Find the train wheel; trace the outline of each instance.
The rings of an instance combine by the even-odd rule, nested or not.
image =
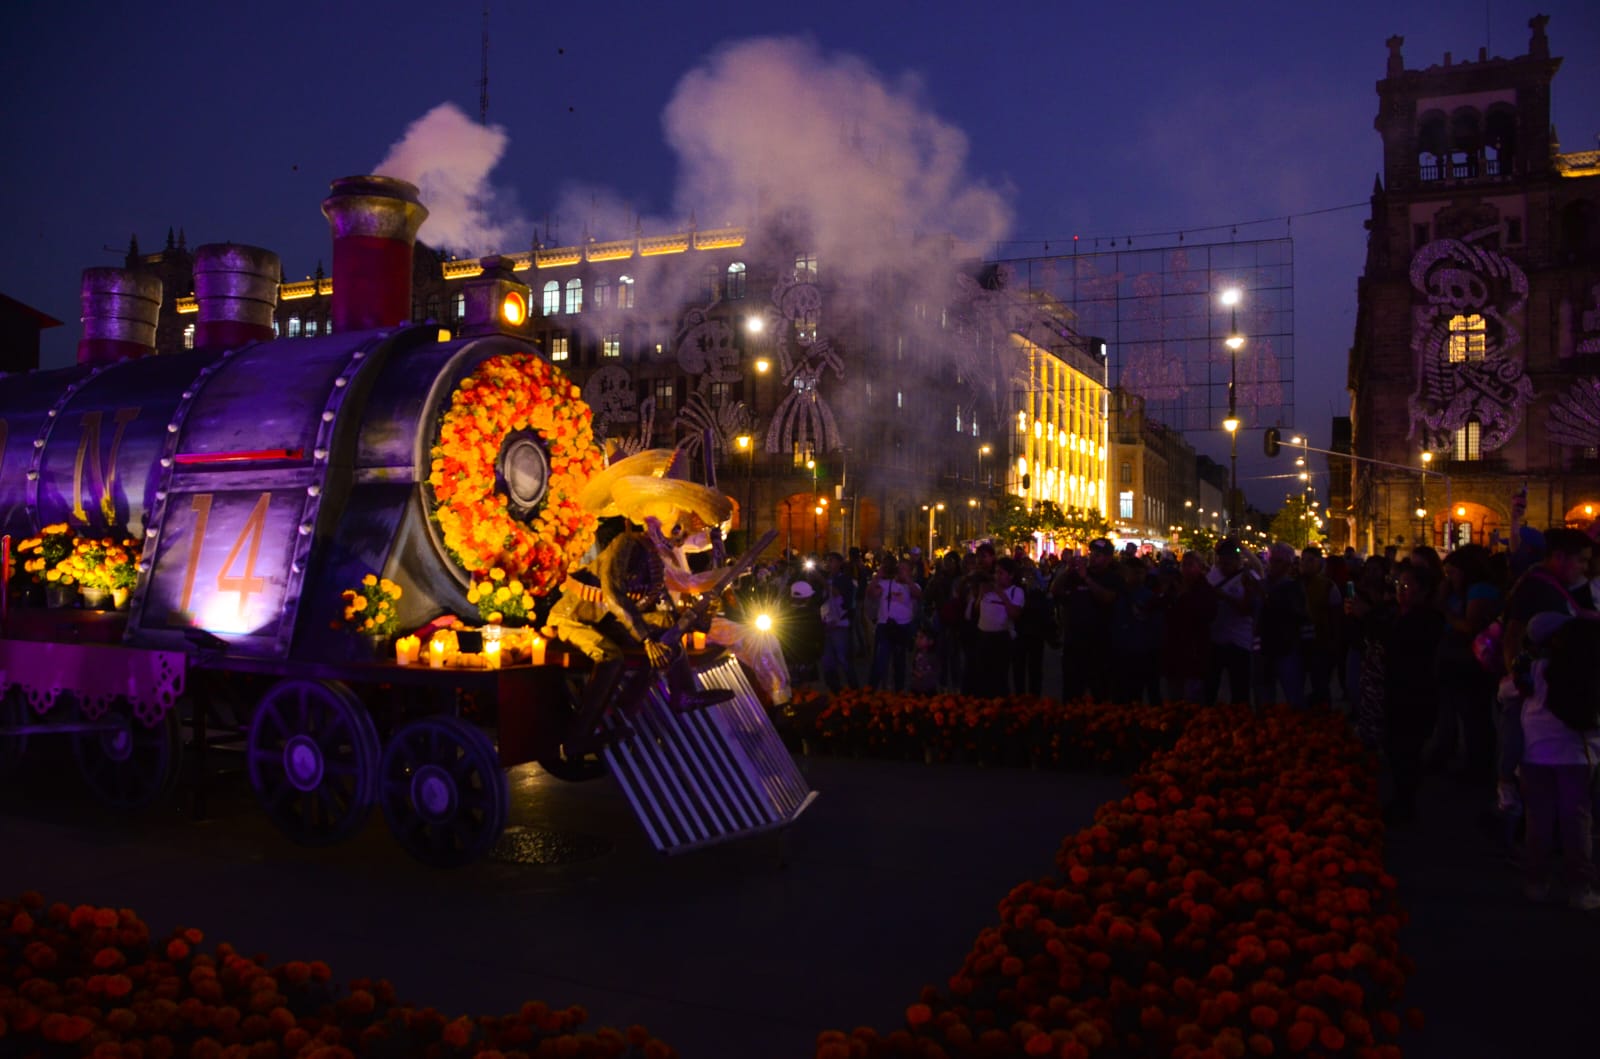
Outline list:
[[[383,754],[381,797],[384,814],[393,835],[410,854],[422,862],[439,867],[461,866],[486,854],[503,831],[509,811],[509,787],[492,743],[480,729],[447,714],[414,719],[397,730]]]
[[[73,750],[76,763],[85,782],[100,801],[111,808],[136,811],[170,795],[176,784],[181,758],[179,720],[175,711],[169,710],[155,726],[148,726],[138,719],[125,701],[117,700],[99,718],[110,726],[105,729],[73,733]]]
[[[27,749],[29,737],[24,734],[4,734],[9,730],[29,723],[32,719],[32,712],[29,707],[24,693],[20,687],[13,687],[0,698],[0,778],[7,776],[16,769]]]
[[[341,682],[293,679],[278,683],[268,691],[254,711],[248,733],[247,770],[253,788],[272,822],[295,842],[312,846],[334,844],[354,834],[364,825],[377,798],[381,754],[378,735],[368,712],[354,693]]]

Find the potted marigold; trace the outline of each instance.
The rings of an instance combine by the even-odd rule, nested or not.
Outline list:
[[[397,631],[398,619],[398,601],[402,594],[402,588],[394,582],[368,573],[357,589],[344,590],[341,594],[344,603],[343,618],[347,626],[369,639],[375,657],[383,657],[387,652],[389,641]]]
[[[72,551],[58,566],[56,572],[76,583],[85,606],[91,609],[104,609],[111,603],[111,578],[107,560],[109,539],[79,538],[73,542]]]
[[[71,606],[77,593],[70,572],[58,570],[60,564],[73,552],[73,536],[66,522],[44,526],[38,535],[23,540],[15,547],[15,556],[19,565],[17,576],[23,584],[43,588],[46,604],[55,607]]]
[[[119,544],[109,546],[106,551],[106,567],[114,608],[123,609],[127,606],[129,595],[137,581],[140,550],[138,545],[132,538],[124,540]]]
[[[492,625],[520,626],[528,623],[534,613],[536,600],[519,579],[508,577],[504,570],[497,567],[490,570],[481,581],[474,582],[468,590],[467,601],[476,607],[485,622]]]

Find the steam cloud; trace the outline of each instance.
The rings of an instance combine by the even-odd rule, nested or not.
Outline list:
[[[467,256],[510,250],[527,245],[532,225],[520,217],[510,194],[491,185],[488,176],[503,155],[508,138],[503,126],[479,126],[452,103],[443,103],[412,123],[373,171],[378,174],[399,178],[417,185],[429,215],[418,236],[423,242]]]
[[[818,252],[834,267],[846,264],[856,274],[905,262],[905,244],[916,235],[953,234],[977,254],[1007,234],[1012,212],[1001,194],[966,175],[967,136],[930,112],[917,80],[908,76],[891,85],[855,56],[824,56],[813,42],[791,38],[760,38],[731,44],[682,79],[662,118],[669,145],[679,154],[681,171],[676,203],[681,211],[695,210],[702,222],[746,223],[776,210],[797,209],[811,222]]]

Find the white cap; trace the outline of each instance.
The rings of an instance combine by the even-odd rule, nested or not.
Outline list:
[[[807,581],[799,580],[793,583],[790,587],[790,594],[793,599],[810,599],[814,594],[814,589]]]

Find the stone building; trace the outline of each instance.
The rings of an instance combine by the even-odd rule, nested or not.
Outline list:
[[[1528,53],[1512,59],[1487,56],[1407,70],[1400,37],[1391,37],[1375,126],[1383,141],[1383,171],[1373,190],[1366,267],[1358,283],[1358,314],[1348,373],[1354,455],[1378,462],[1352,464],[1347,508],[1355,546],[1372,553],[1389,544],[1489,542],[1507,535],[1513,495],[1525,489],[1529,525],[1586,524],[1600,507],[1600,151],[1562,154],[1550,121],[1550,89],[1562,60],[1551,56],[1544,15],[1532,19]]]
[[[1196,452],[1183,435],[1148,417],[1144,399],[1119,387],[1112,392],[1110,520],[1119,537],[1163,544],[1181,535],[1182,530],[1200,525],[1202,518]]]

